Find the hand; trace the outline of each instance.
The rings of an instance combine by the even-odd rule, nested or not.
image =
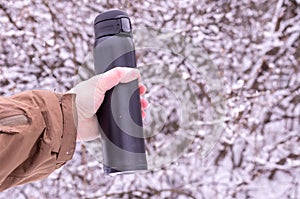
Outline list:
[[[93,77],[85,81],[81,82],[69,91],[67,92],[76,94],[76,98],[75,102],[76,106],[76,112],[78,121],[77,130],[77,141],[86,141],[95,139],[100,136],[100,127],[97,118],[95,114],[104,100],[105,92],[109,90],[115,86],[120,83],[127,83],[136,79],[141,79],[138,69],[125,67],[116,67],[102,74]],[[145,118],[145,113],[144,109],[148,106],[148,102],[145,99],[141,98],[141,111],[143,119]],[[139,85],[140,95],[144,94],[146,91],[146,87],[141,84]]]

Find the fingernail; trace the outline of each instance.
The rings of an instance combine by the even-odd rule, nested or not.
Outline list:
[[[139,77],[139,73],[135,71],[132,71],[131,77],[136,79],[137,78]]]

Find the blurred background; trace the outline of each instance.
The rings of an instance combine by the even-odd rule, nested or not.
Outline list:
[[[285,198],[296,199],[300,198],[300,44],[300,0],[294,0],[234,0],[230,1],[168,0],[106,0],[93,1],[87,0],[69,1],[25,0],[6,1],[0,0],[0,95],[6,96],[32,89],[45,89],[63,93],[73,87],[76,83],[93,75],[92,56],[94,38],[93,21],[97,14],[110,9],[124,9],[131,17],[138,57],[138,65],[142,73],[143,83],[149,88],[145,97],[151,102],[145,123],[146,142],[148,155],[157,161],[172,156],[171,160],[159,164],[155,170],[145,173],[112,177],[104,176],[96,149],[98,145],[92,143],[78,144],[74,158],[63,167],[44,180],[10,189],[0,193],[0,198],[32,199],[49,198],[84,198],[88,199],[109,198],[221,198]]]

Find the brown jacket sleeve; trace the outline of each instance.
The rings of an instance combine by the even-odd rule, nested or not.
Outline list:
[[[73,108],[74,94],[57,95],[53,92],[44,90],[34,90],[20,93],[11,97],[0,97],[0,192],[10,187],[30,182],[44,178],[71,159],[75,150],[77,132],[75,126],[73,114]]]

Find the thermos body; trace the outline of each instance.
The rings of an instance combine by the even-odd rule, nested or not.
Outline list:
[[[106,92],[104,100],[101,106],[96,113],[101,130],[101,136],[103,151],[103,160],[105,173],[109,174],[133,172],[139,170],[147,170],[147,163],[145,151],[145,145],[143,133],[143,126],[142,122],[140,98],[138,86],[138,79],[131,82],[119,84],[113,88]],[[131,34],[131,26],[129,18],[125,12],[117,10],[113,10],[100,14],[95,20],[95,34],[96,38],[94,48],[94,64],[96,74],[101,74],[115,67],[136,67],[136,61],[134,45]]]

